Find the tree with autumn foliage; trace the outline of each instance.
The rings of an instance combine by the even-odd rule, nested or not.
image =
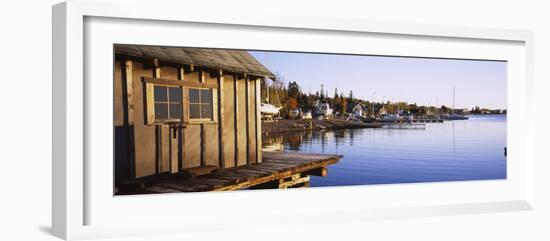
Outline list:
[[[291,109],[296,109],[298,107],[298,103],[296,99],[297,98],[292,97],[288,97],[287,100],[286,105],[289,109],[293,110]]]
[[[347,107],[348,103],[347,99],[343,97],[343,94],[340,98],[340,104],[341,114],[346,114],[347,112]]]

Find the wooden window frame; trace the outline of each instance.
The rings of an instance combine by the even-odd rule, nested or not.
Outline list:
[[[217,123],[218,117],[218,99],[217,94],[218,84],[216,83],[197,82],[184,80],[178,80],[158,78],[148,77],[142,77],[142,80],[145,86],[145,94],[146,122],[147,125],[157,125],[174,123],[195,124],[212,124]],[[154,86],[182,87],[182,118],[180,119],[157,120],[155,116]],[[212,90],[212,118],[204,119],[194,119],[190,118],[189,109],[189,88],[206,89]]]
[[[154,122],[157,123],[163,124],[164,123],[181,123],[183,120],[183,112],[184,108],[183,93],[184,89],[182,86],[176,85],[153,84],[152,84],[153,92],[154,93],[154,88],[160,86],[160,87],[175,88],[179,88],[181,92],[181,100],[182,101],[178,102],[181,106],[181,117],[179,118],[174,118],[158,119],[155,114],[155,107],[157,103],[160,103],[154,99],[154,94],[153,95],[153,105],[152,103],[153,108],[152,109],[154,117]],[[170,118],[170,104],[175,103],[177,102],[171,102],[168,98],[168,102],[159,102],[162,103],[166,103],[168,106],[168,115]],[[168,94],[169,96],[169,90],[167,90]]]
[[[187,87],[185,91],[187,92],[187,96],[191,95],[189,93],[191,89],[202,90],[209,90],[211,93],[211,109],[212,115],[211,113],[212,118],[191,118],[190,113],[190,111],[189,111],[185,114],[188,116],[188,122],[191,123],[215,123],[214,119],[216,114],[215,103],[217,102],[217,98],[215,92],[216,89],[211,88],[195,87]],[[190,104],[191,105],[192,103],[189,101],[187,101],[186,105],[188,108],[186,109],[190,110]],[[202,103],[198,103],[200,105],[202,105]],[[200,113],[203,110],[199,110]],[[192,104],[198,104],[196,103],[195,103]]]

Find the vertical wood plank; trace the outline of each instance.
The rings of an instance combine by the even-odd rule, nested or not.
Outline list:
[[[236,123],[238,127],[238,150],[239,154],[238,165],[241,166],[247,164],[247,159],[248,155],[247,150],[247,145],[246,114],[246,76],[237,80],[238,89],[236,93],[236,97],[238,101],[238,111],[236,114],[238,115],[238,119]]]
[[[249,77],[249,105],[248,109],[249,115],[249,128],[248,126],[249,134],[249,141],[250,139],[249,148],[249,153],[250,163],[258,163],[257,152],[257,123],[256,108],[257,110],[256,103],[257,105],[256,99],[257,95],[256,90],[256,78]]]
[[[181,154],[181,158],[178,161],[178,169],[183,171],[186,158],[185,145],[185,130],[184,130],[180,128],[179,131],[179,136],[180,140],[179,147],[178,147]]]
[[[134,124],[133,128],[134,134],[135,156],[134,163],[135,177],[137,178],[155,174],[157,168],[156,155],[156,136],[155,127],[151,125],[146,125],[147,121],[147,116],[146,109],[142,107],[147,105],[146,100],[146,90],[142,81],[138,81],[140,77],[153,77],[153,72],[150,67],[143,67],[146,66],[150,66],[150,64],[143,61],[138,61],[134,60],[133,65],[133,71],[134,81],[133,85],[135,106],[140,108],[134,108]]]
[[[255,82],[255,92],[256,90],[255,107],[256,131],[256,159],[257,163],[261,163],[262,161],[262,155],[261,157],[262,151],[261,152],[262,147],[262,140],[261,119],[261,114],[260,110],[261,102],[261,83],[262,79],[258,78]]]
[[[184,130],[184,155],[183,167],[188,168],[199,167],[201,164],[201,129],[200,125],[188,125]]]
[[[178,152],[179,148],[178,135],[178,129],[174,128],[170,128],[169,131],[169,135],[170,135],[169,139],[170,145],[170,167],[171,173],[177,173],[178,171],[178,157],[179,153]]]
[[[171,145],[172,163],[172,173],[176,173],[183,168],[183,160],[185,160],[185,148],[183,148],[184,142],[185,137],[182,128],[172,130],[176,133],[173,134],[172,141],[176,143]],[[181,90],[181,113],[183,113],[182,117],[185,122],[185,89],[182,85]],[[181,65],[178,69],[178,80],[185,80],[185,67]]]
[[[161,173],[170,172],[171,172],[171,141],[170,129],[171,129],[169,125],[161,125],[161,143],[162,147],[161,164]]]
[[[219,119],[220,115],[219,112],[219,108],[220,106],[218,102],[219,98],[218,97],[219,93],[219,89],[213,88],[211,89],[212,93],[212,121],[215,123],[217,123]]]
[[[182,67],[179,67],[179,80],[185,80],[185,69],[182,65]]]
[[[154,106],[154,89],[153,84],[149,83],[145,83],[145,88],[146,96],[145,94],[146,102],[145,100],[146,106],[146,124],[149,125],[153,125],[155,121]]]
[[[205,75],[208,73],[202,69],[200,69],[199,74],[199,81],[200,83],[204,83],[205,81]]]
[[[156,125],[158,126],[155,126],[156,133],[157,149],[157,173],[158,173],[162,172],[163,168],[162,164],[164,159],[163,154],[163,141],[162,130],[162,126]],[[156,57],[153,60],[154,67],[153,74],[155,78],[160,78],[161,76],[161,71],[159,61]],[[154,102],[148,102],[148,106],[149,104],[150,103],[154,106],[153,104]]]
[[[223,170],[225,167],[225,141],[223,137],[224,125],[224,115],[223,117],[224,110],[223,95],[224,87],[223,83],[224,83],[223,71],[220,69],[218,75],[218,82],[217,99],[215,99],[215,103],[217,103],[217,109],[218,137],[218,145],[219,165]]]
[[[223,109],[221,122],[223,120],[222,138],[224,142],[224,159],[226,168],[234,166],[235,162],[235,115],[234,102],[235,104],[234,95],[234,75],[225,75],[223,81],[223,97],[222,101],[220,105]]]
[[[157,58],[154,58],[153,61],[154,67],[155,65],[154,72],[154,77],[156,78],[160,78],[161,73],[160,73],[161,71],[159,61]]]
[[[200,126],[200,166],[204,167],[205,165],[206,167],[206,159],[205,161],[206,155],[206,144],[205,127],[203,123],[201,123]],[[199,81],[200,83],[204,83],[205,81],[205,75],[206,73],[203,68],[200,68],[199,71]]]
[[[234,75],[234,108],[235,112],[234,119],[235,126],[234,124],[235,131],[234,129],[235,137],[235,165],[233,166],[237,167],[239,162],[240,155],[239,150],[240,150],[239,143],[239,102],[238,98],[239,100],[238,76]]]
[[[182,98],[183,118],[183,122],[188,123],[189,121],[189,110],[185,108],[188,107],[189,107],[189,96],[188,94],[189,88],[185,87],[182,87]]]
[[[136,169],[135,160],[136,155],[135,150],[135,145],[134,114],[135,116],[134,109],[134,92],[133,69],[133,64],[132,60],[125,60],[125,71],[127,106],[127,111],[128,131],[129,163],[129,168],[130,170],[129,177],[135,177],[135,172],[136,174],[135,167]]]
[[[126,82],[127,97],[128,121],[128,125],[134,125],[134,109],[133,78],[133,64],[132,60],[125,60]]]
[[[252,142],[252,139],[250,133],[250,112],[251,108],[250,97],[250,82],[248,77],[245,77],[244,82],[245,80],[245,125],[246,145],[246,162],[247,164],[251,164],[250,151],[250,146]]]
[[[206,165],[206,159],[205,161],[206,155],[206,147],[205,138],[206,140],[205,131],[205,124],[203,124],[201,122],[200,127],[200,159],[201,167],[207,166]]]
[[[204,158],[204,165],[209,166],[220,166],[219,159],[219,151],[218,128],[219,128],[218,124],[210,123],[204,123],[204,140],[205,145]]]

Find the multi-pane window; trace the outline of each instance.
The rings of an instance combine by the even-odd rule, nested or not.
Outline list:
[[[213,104],[212,89],[208,89],[190,88],[189,91],[189,119],[212,119],[213,111]]]
[[[180,86],[170,86],[154,85],[154,100],[155,120],[160,121],[180,121],[182,118],[182,94]]]

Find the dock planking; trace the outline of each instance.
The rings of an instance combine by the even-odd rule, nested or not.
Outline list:
[[[333,155],[290,152],[262,152],[262,162],[238,167],[234,167],[216,171],[210,174],[197,177],[191,179],[177,175],[173,175],[157,180],[152,180],[144,181],[143,187],[138,190],[135,190],[118,193],[122,195],[143,193],[147,194],[162,193],[189,192],[221,191],[245,189],[277,182],[295,176],[307,176],[322,170],[326,170],[327,166],[338,162],[343,157],[340,155]],[[280,186],[288,187],[288,183]],[[301,179],[309,180],[309,178],[302,177]]]

